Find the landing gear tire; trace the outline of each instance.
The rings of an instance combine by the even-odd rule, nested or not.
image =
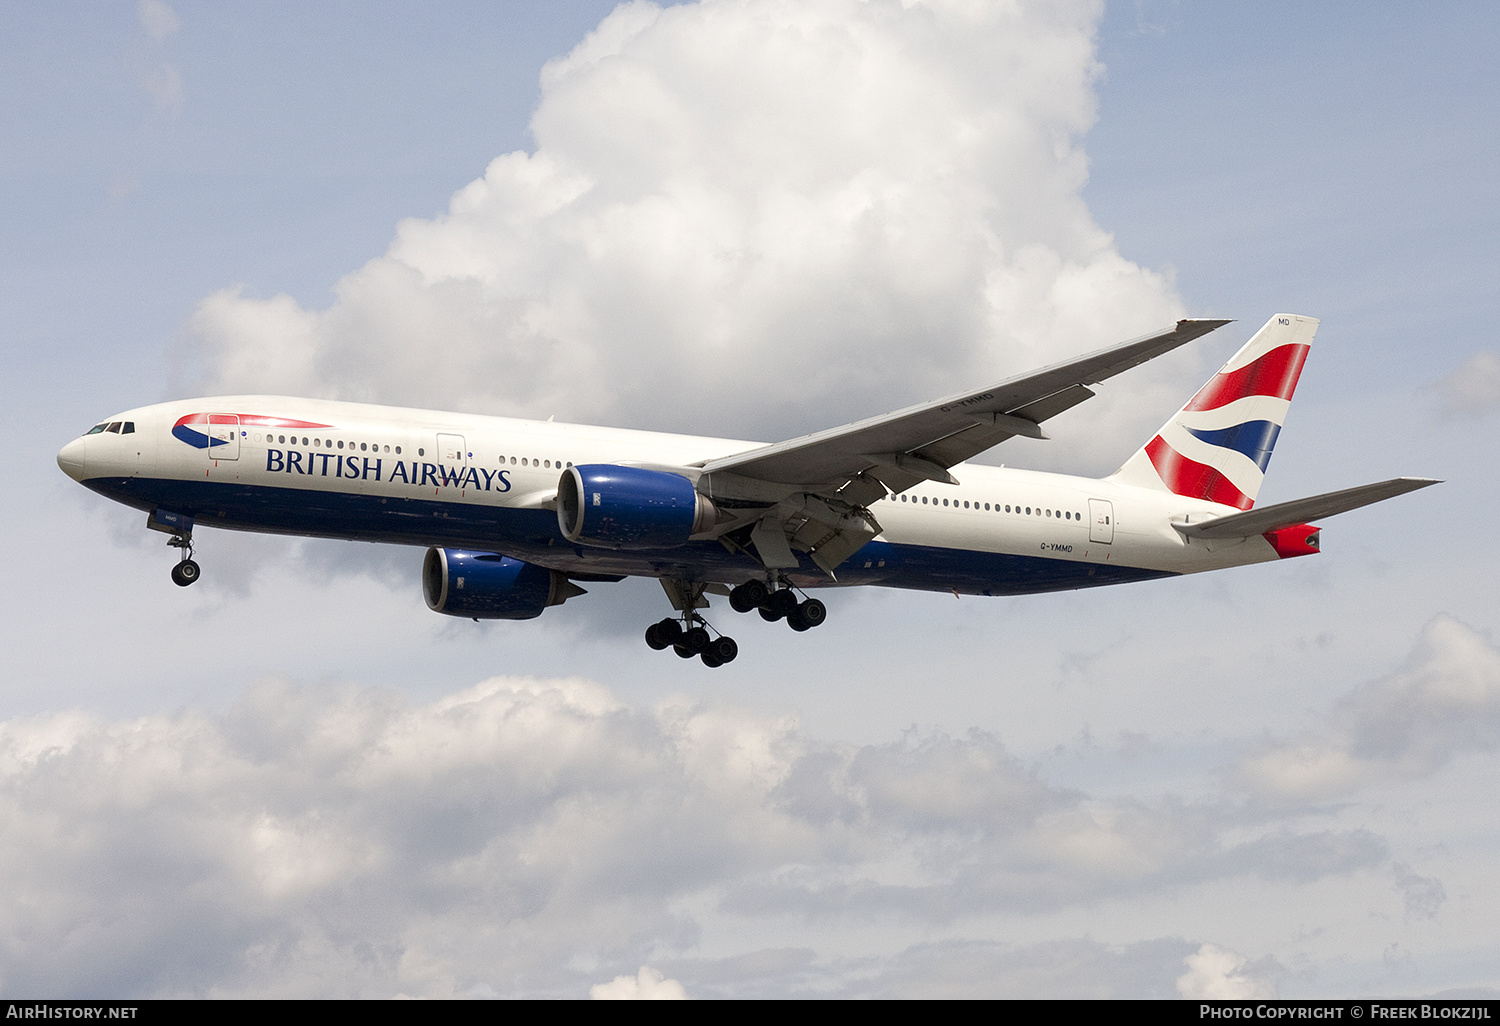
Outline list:
[[[764,583],[758,580],[752,580],[731,590],[729,598],[731,607],[737,612],[746,613],[762,605],[768,597],[768,592]]]
[[[651,625],[645,630],[645,639],[652,649],[659,650],[670,648],[679,658],[688,659],[698,655],[706,666],[717,667],[734,660],[738,653],[737,643],[731,638],[722,635],[712,638],[706,625],[701,619],[694,617],[684,622],[671,618],[667,618]],[[693,624],[684,629],[686,623]]]
[[[667,618],[647,628],[645,635],[648,646],[655,650],[662,650],[675,644],[680,638],[682,634],[682,628],[676,620]]]
[[[171,572],[171,580],[180,587],[187,587],[198,580],[201,572],[199,565],[193,559],[186,559],[175,565]]]
[[[707,662],[710,655],[716,660],[718,665],[732,662],[738,654],[738,647],[736,642],[728,636],[721,636],[710,643],[704,654],[704,661]]]
[[[772,622],[792,615],[796,612],[798,605],[795,593],[789,589],[784,588],[771,594],[759,607],[762,618]]]
[[[826,618],[826,608],[821,601],[814,599],[808,599],[797,606],[793,612],[787,618],[788,625],[795,631],[802,632],[820,625]]]
[[[738,652],[737,642],[725,635],[711,641],[701,654],[701,661],[710,668],[716,668],[734,660]]]
[[[711,643],[707,630],[700,626],[695,626],[682,633],[681,637],[673,645],[675,653],[680,657],[686,659],[705,652]]]
[[[685,632],[682,639],[683,646],[689,648],[692,653],[701,653],[707,650],[710,644],[710,638],[707,630],[700,626],[695,626]]]
[[[800,622],[805,623],[807,628],[817,627],[825,621],[827,616],[826,606],[820,600],[814,599],[808,599],[798,606],[795,616]]]

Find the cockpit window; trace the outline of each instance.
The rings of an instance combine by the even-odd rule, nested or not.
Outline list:
[[[105,430],[110,433],[119,433],[123,422],[110,422]]]
[[[135,433],[135,427],[134,422],[128,422],[123,422],[123,426],[121,432],[123,434]]]
[[[106,423],[101,423],[91,428],[86,434],[91,435],[104,432],[109,425]]]

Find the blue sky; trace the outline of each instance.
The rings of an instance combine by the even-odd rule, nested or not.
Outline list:
[[[418,598],[419,552],[217,534],[199,541],[206,580],[186,593],[171,586],[159,537],[61,476],[52,459],[62,443],[108,412],[223,384],[264,345],[253,319],[275,308],[317,325],[325,377],[293,381],[323,395],[358,387],[395,403],[453,388],[442,376],[401,373],[404,339],[392,329],[361,347],[340,332],[396,239],[436,260],[458,251],[449,199],[512,150],[625,163],[647,184],[757,135],[756,114],[809,110],[880,103],[881,77],[784,98],[774,81],[698,121],[597,116],[599,62],[581,60],[544,95],[538,76],[611,14],[610,3],[268,6],[119,4],[11,8],[0,44],[5,430],[15,456],[7,529],[5,632],[14,667],[0,688],[5,851],[18,883],[0,912],[0,990],[55,994],[573,994],[650,965],[694,996],[798,994],[1419,994],[1499,986],[1490,888],[1500,825],[1487,810],[1500,733],[1493,561],[1481,524],[1492,506],[1500,384],[1487,377],[1497,285],[1496,16],[1490,6],[1116,4],[1014,29],[1058,40],[1056,111],[974,76],[934,99],[1038,117],[1075,159],[1038,172],[1000,161],[975,188],[1050,217],[1036,237],[1061,251],[1091,224],[1114,238],[1099,254],[1144,270],[1106,297],[1070,337],[974,332],[943,361],[846,304],[853,328],[831,321],[825,354],[852,387],[793,376],[763,404],[741,404],[708,362],[683,358],[680,404],[608,395],[612,424],[778,436],[852,419],[1156,326],[1164,309],[1240,319],[1204,345],[1124,380],[1052,433],[993,458],[1051,469],[1108,472],[1268,315],[1286,309],[1324,319],[1262,497],[1267,502],[1407,473],[1448,479],[1441,487],[1330,521],[1318,559],[1098,592],[987,602],[894,593],[832,595],[830,622],[810,636],[746,627],[739,640],[756,654],[715,675],[661,660],[638,640],[662,599],[653,582],[619,584],[521,625],[439,623]],[[718,328],[768,363],[791,357],[733,297],[685,284],[682,311],[651,297],[620,304],[538,228],[501,242],[507,255],[565,268],[525,287],[567,287],[625,326],[579,352],[688,353],[672,325]],[[681,46],[781,9],[750,2],[656,16],[637,5],[626,58],[709,88],[764,73],[750,46],[716,72],[686,62]],[[454,404],[527,414],[605,394],[601,375],[505,377],[461,309],[448,312],[476,378]],[[963,33],[872,27],[861,5],[828,3],[819,16],[854,26],[900,84],[1001,53],[955,42]],[[956,269],[892,314],[897,327],[962,332],[966,281]],[[834,183],[842,151],[768,134],[770,154],[747,173]],[[852,132],[846,146],[901,183],[895,152]],[[112,844],[143,821],[184,860]],[[887,272],[827,263],[830,298]],[[149,910],[137,937],[110,934],[125,908]],[[437,750],[472,753],[424,776],[414,768]],[[827,52],[803,41],[794,67],[818,69]],[[886,108],[882,125],[943,143]],[[68,940],[94,930],[110,957]],[[360,896],[393,894],[379,915]]]

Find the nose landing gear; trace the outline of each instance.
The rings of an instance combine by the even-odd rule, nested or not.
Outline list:
[[[174,535],[167,544],[180,550],[180,559],[171,572],[171,580],[180,587],[186,587],[196,582],[200,578],[201,569],[198,563],[192,558],[193,549],[191,533]]]
[[[193,559],[192,529],[193,517],[157,508],[148,515],[147,528],[171,535],[167,544],[179,550],[180,559],[171,572],[171,579],[177,586],[186,587],[196,582],[200,578],[201,569]]]
[[[171,577],[174,583],[183,588],[194,583],[200,577],[200,568],[196,561],[186,558],[174,566],[171,572]]]

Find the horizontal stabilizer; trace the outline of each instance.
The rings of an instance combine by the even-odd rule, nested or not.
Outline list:
[[[1212,539],[1247,537],[1335,515],[1441,482],[1434,479],[1404,477],[1328,493],[1230,515],[1198,523],[1173,523],[1174,527],[1186,537]]]

